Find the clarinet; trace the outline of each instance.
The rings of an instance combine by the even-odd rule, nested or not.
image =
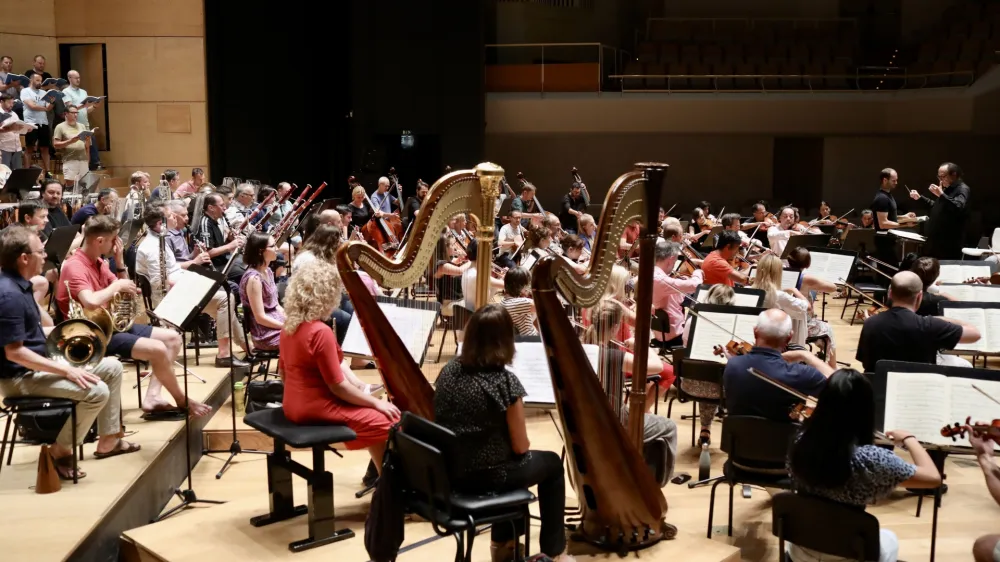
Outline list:
[[[159,240],[159,249],[160,285],[157,303],[157,305],[161,302],[168,290],[168,275],[166,263],[166,232],[161,232]]]

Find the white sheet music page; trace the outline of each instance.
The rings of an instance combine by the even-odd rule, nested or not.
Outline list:
[[[733,338],[730,332],[735,326],[735,315],[716,312],[699,312],[699,317],[694,325],[694,331],[689,335],[690,358],[700,360],[726,363],[726,358],[715,355],[713,351],[715,346],[724,346]]]
[[[983,334],[988,335],[988,331],[985,310],[981,308],[954,308],[948,307],[943,309],[943,315],[946,317],[964,321],[973,325]],[[960,343],[954,348],[957,350],[966,350],[987,351],[988,341],[988,337],[981,337],[978,341],[971,343]]]
[[[986,331],[982,333],[982,340],[986,340],[986,350],[989,352],[1000,352],[1000,309],[984,309]]]
[[[433,329],[436,312],[432,309],[422,309],[399,306],[392,303],[379,302],[379,306],[387,320],[407,349],[414,361],[420,364],[430,333]],[[342,347],[345,354],[356,355],[364,357],[371,357],[371,350],[357,315],[353,315]]]
[[[755,337],[753,331],[757,323],[757,316],[751,315],[745,315],[741,314],[736,316],[735,328],[734,331],[736,336],[746,342],[752,345],[755,343]]]
[[[354,314],[351,319],[343,342],[341,346],[344,353],[348,355],[352,355],[367,358],[373,358],[370,348],[358,315]],[[384,312],[388,307],[394,307],[395,305],[388,303],[378,303]]]
[[[906,373],[890,372],[887,376],[887,383],[884,422],[884,431],[901,430],[912,432],[922,443],[950,444],[951,440],[940,435],[941,428],[950,423],[950,385],[946,376],[932,373]]]
[[[154,310],[156,316],[174,326],[181,327],[191,311],[200,304],[216,283],[213,279],[194,272],[186,272],[180,276],[175,284],[167,293]]]
[[[733,306],[750,307],[758,307],[759,296],[755,294],[751,294],[736,292],[734,296]]]
[[[781,289],[795,288],[798,289],[801,272],[795,271],[783,270],[782,274]]]
[[[973,302],[975,297],[972,285],[960,284],[944,284],[939,286],[940,293],[961,302]]]
[[[856,256],[819,252],[814,252],[810,255],[814,261],[818,255],[827,256],[822,270],[814,272],[812,265],[807,272],[825,281],[832,283],[837,283],[839,279],[849,279]]]
[[[964,425],[966,418],[971,418],[973,424],[980,422],[988,424],[995,416],[998,406],[989,398],[973,388],[974,385],[993,396],[1000,397],[1000,382],[971,379],[959,377],[952,377],[948,379],[951,387],[950,414],[949,425],[957,422]],[[956,446],[971,446],[967,437],[956,437],[954,441],[949,438],[944,438]],[[1000,449],[998,445],[994,443],[994,450]]]
[[[555,395],[552,383],[550,367],[544,344],[539,342],[520,342],[515,344],[516,351],[513,362],[508,369],[518,378],[527,393],[523,401],[527,404],[555,407]],[[599,346],[586,343],[583,349],[596,373],[597,367]]]
[[[919,234],[912,232],[902,230],[894,229],[889,229],[888,231],[889,233],[905,240],[920,242],[925,242],[926,238]]]

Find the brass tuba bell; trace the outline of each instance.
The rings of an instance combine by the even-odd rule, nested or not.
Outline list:
[[[68,320],[86,320],[98,327],[102,334],[106,343],[115,332],[115,321],[107,309],[102,308],[98,308],[91,310],[86,310],[72,298],[68,281],[66,281],[66,285],[68,302],[68,312],[67,316]]]
[[[46,339],[46,354],[48,358],[58,363],[88,370],[97,366],[103,358],[106,351],[108,341],[101,327],[87,319],[79,318],[64,321],[56,326]]]

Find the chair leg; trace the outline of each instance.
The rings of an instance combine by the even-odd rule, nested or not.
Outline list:
[[[7,459],[6,464],[10,466],[12,459],[13,450],[16,443],[17,437],[17,431],[16,426],[12,435],[11,433],[10,439]],[[11,422],[9,418],[7,426],[9,427]],[[15,413],[13,411],[10,418],[13,418]],[[2,462],[2,458],[0,458],[0,462]],[[6,431],[5,434],[6,437]]]
[[[691,444],[692,448],[696,446],[696,427],[698,418],[697,403],[696,401],[692,400],[692,405],[693,411],[692,415]]]
[[[448,322],[449,321],[445,320],[445,325],[441,340],[439,344],[439,349],[436,361],[434,361],[438,363],[440,362],[444,344],[448,329]]]
[[[137,382],[136,386],[137,390],[137,404],[141,409],[142,399],[142,389],[141,385],[142,381],[142,377],[138,362],[136,364],[136,370]]]
[[[843,320],[846,309],[849,303],[852,291],[851,289],[844,287],[847,292],[843,295],[844,297],[844,305],[842,309],[841,320]]]
[[[675,398],[671,397],[668,400],[668,407],[667,416],[665,417],[669,418],[671,417],[672,407],[673,401],[674,403],[674,399]]]
[[[72,436],[72,445],[71,443],[73,459],[73,482],[75,486],[78,482],[78,466],[77,443],[78,436],[77,433],[77,417],[75,403],[71,410]]]
[[[707,538],[712,539],[712,527],[714,515],[714,505],[716,490],[717,486],[725,480],[720,479],[715,482],[711,487],[710,500],[710,506],[708,518]]]
[[[530,548],[531,541],[530,540],[531,533],[530,529],[531,525],[530,510],[528,506],[526,505],[523,512],[525,534],[524,535],[525,555],[529,555],[531,551]],[[523,562],[524,558],[521,556],[518,550],[516,560]]]
[[[8,443],[8,438],[12,419],[14,414],[11,411],[8,415],[3,436],[3,440],[0,444],[0,469],[2,471],[3,461]]]
[[[456,532],[454,535],[457,545],[456,547],[455,562],[463,562],[464,548],[464,533],[460,532]]]
[[[468,535],[467,543],[465,550],[464,562],[471,562],[471,556],[473,545],[477,532],[475,526],[473,526],[467,531]],[[517,556],[516,552],[517,546],[517,540],[515,536],[515,559]]]
[[[733,513],[734,491],[734,486],[730,483],[729,490],[729,504],[728,527],[728,536],[732,538],[733,530]]]

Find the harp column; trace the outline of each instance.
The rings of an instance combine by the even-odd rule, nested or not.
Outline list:
[[[636,281],[636,311],[634,357],[634,365],[646,366],[649,352],[649,342],[651,325],[652,285],[658,214],[665,189],[666,173],[669,165],[661,163],[638,163],[634,166],[644,174],[643,197],[644,203],[642,228],[639,239],[639,272]],[[629,437],[641,452],[643,443],[644,414],[646,409],[646,378],[642,376],[633,376],[629,404]]]
[[[481,198],[479,208],[475,210],[478,220],[478,228],[476,235],[478,249],[476,265],[477,270],[475,303],[477,310],[488,303],[492,265],[492,247],[495,236],[493,219],[494,215],[495,203],[499,195],[500,184],[504,174],[504,170],[496,164],[485,162],[476,166],[475,171],[480,181]]]

